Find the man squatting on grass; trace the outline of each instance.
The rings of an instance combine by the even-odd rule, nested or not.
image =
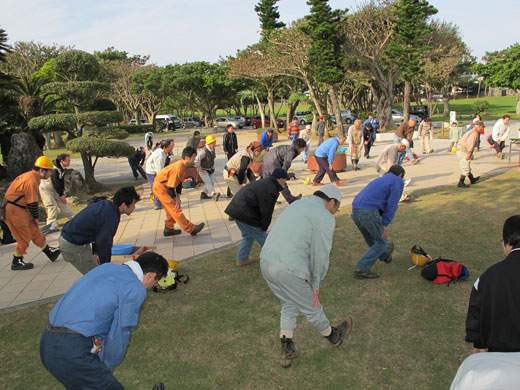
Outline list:
[[[134,211],[136,203],[140,198],[134,187],[123,187],[116,192],[111,200],[104,199],[90,204],[64,225],[59,240],[60,247],[64,260],[70,263],[84,275],[99,264],[111,262],[111,251],[114,237],[117,231],[120,222],[121,214],[129,215]]]
[[[124,389],[123,385],[115,378],[112,372],[124,357],[129,341],[131,330],[137,326],[140,308],[146,296],[146,290],[152,288],[158,280],[166,276],[168,269],[168,264],[162,256],[153,252],[146,252],[134,260],[129,261],[124,264],[104,263],[79,279],[59,301],[49,314],[49,322],[42,334],[40,345],[40,355],[42,363],[51,374],[68,389],[95,389],[118,390]],[[163,389],[163,384],[155,384],[154,389]]]
[[[294,202],[287,207],[276,220],[261,251],[261,269],[263,277],[276,297],[280,299],[282,305],[280,323],[281,357],[281,367],[289,367],[296,356],[296,350],[292,340],[299,313],[303,314],[312,326],[335,346],[339,346],[352,329],[352,320],[349,316],[337,327],[332,327],[324,312],[319,300],[319,288],[328,271],[335,223],[334,213],[339,209],[341,200],[341,191],[333,185],[327,185],[308,198]]]
[[[354,274],[354,278],[359,279],[370,279],[379,277],[379,275],[371,270],[378,258],[386,263],[390,263],[392,259],[391,255],[394,248],[393,243],[387,241],[387,227],[392,221],[397,210],[399,201],[403,192],[405,171],[400,165],[393,165],[385,175],[370,182],[354,199],[352,205],[352,219],[362,234],[369,247],[369,249],[358,262]]]

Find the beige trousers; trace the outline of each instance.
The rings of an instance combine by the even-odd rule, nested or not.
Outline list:
[[[47,218],[46,225],[56,221],[58,214],[59,209],[63,215],[69,219],[71,219],[75,214],[71,209],[68,204],[62,202],[60,198],[52,186],[50,179],[42,180],[39,188],[42,201],[47,211]]]

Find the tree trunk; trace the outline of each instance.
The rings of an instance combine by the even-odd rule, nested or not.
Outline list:
[[[65,144],[62,138],[62,131],[55,131],[53,133],[55,141],[54,148],[57,149],[65,148],[66,145]],[[48,145],[50,146],[49,143]]]
[[[336,119],[336,125],[338,130],[338,134],[340,134],[345,135],[344,131],[343,124],[341,117],[340,107],[338,101],[335,86],[331,84],[328,84],[328,88],[329,96],[331,99],[332,104]]]
[[[88,188],[95,188],[98,184],[94,176],[94,168],[91,163],[91,157],[86,153],[82,152],[81,155],[84,170],[85,178],[84,176],[85,182]]]
[[[47,149],[52,149],[51,140],[51,133],[49,132],[44,132],[43,135],[45,139]]]
[[[516,90],[515,92],[515,96],[517,100],[516,110],[516,114],[519,115],[520,115],[520,90]]]
[[[257,99],[257,104],[261,118],[262,129],[263,128],[265,127],[265,114],[262,103],[261,104],[260,100],[257,95],[255,95],[256,101]]]
[[[404,121],[408,121],[410,113],[411,89],[412,90],[411,82],[406,80],[405,81],[404,89],[403,106],[403,113]]]
[[[273,88],[268,88],[267,91],[267,96],[270,115],[270,127],[274,128],[274,129],[277,133],[281,133],[281,132],[278,127],[275,114],[274,103],[274,92]]]

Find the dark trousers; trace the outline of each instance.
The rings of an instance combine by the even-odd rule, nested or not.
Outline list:
[[[133,175],[137,180],[138,176],[138,171],[144,179],[148,179],[144,170],[141,166],[130,160],[129,159],[129,164],[132,170]]]
[[[373,139],[366,144],[364,144],[364,156],[367,157],[369,156],[370,150],[373,145],[374,142]]]
[[[329,163],[327,158],[325,157],[321,157],[315,156],[316,162],[318,163],[319,169],[318,173],[316,175],[313,180],[313,182],[315,182],[320,183],[326,173],[327,173],[331,181],[331,182],[335,182],[339,180],[334,170],[330,170],[329,167]]]
[[[43,332],[40,343],[40,354],[41,360],[45,368],[60,382],[68,389],[97,390],[124,390],[123,386],[113,375],[111,371],[104,363],[100,361],[97,354],[91,354],[90,351],[93,345],[92,339],[79,334],[59,333],[53,332],[46,328]]]

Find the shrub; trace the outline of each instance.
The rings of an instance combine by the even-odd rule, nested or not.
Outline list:
[[[120,139],[120,140],[128,138],[129,134],[128,132],[118,127],[114,126],[110,127],[104,127],[93,130],[89,135],[89,137],[93,137],[107,139]]]
[[[151,124],[141,125],[132,125],[126,124],[128,125],[119,125],[114,127],[127,131],[130,134],[137,134],[149,132],[154,130],[152,125]]]
[[[80,137],[67,142],[67,148],[73,152],[84,153],[91,156],[100,157],[129,157],[136,151],[132,146],[125,142],[109,141],[109,140],[93,137]]]
[[[89,112],[84,112],[77,115],[78,121],[84,124],[88,124],[96,126],[104,126],[110,123],[115,123],[120,122],[123,118],[121,113],[117,111],[93,111]]]
[[[472,104],[473,108],[476,113],[480,113],[486,111],[489,107],[489,103],[486,101],[477,101]]]

